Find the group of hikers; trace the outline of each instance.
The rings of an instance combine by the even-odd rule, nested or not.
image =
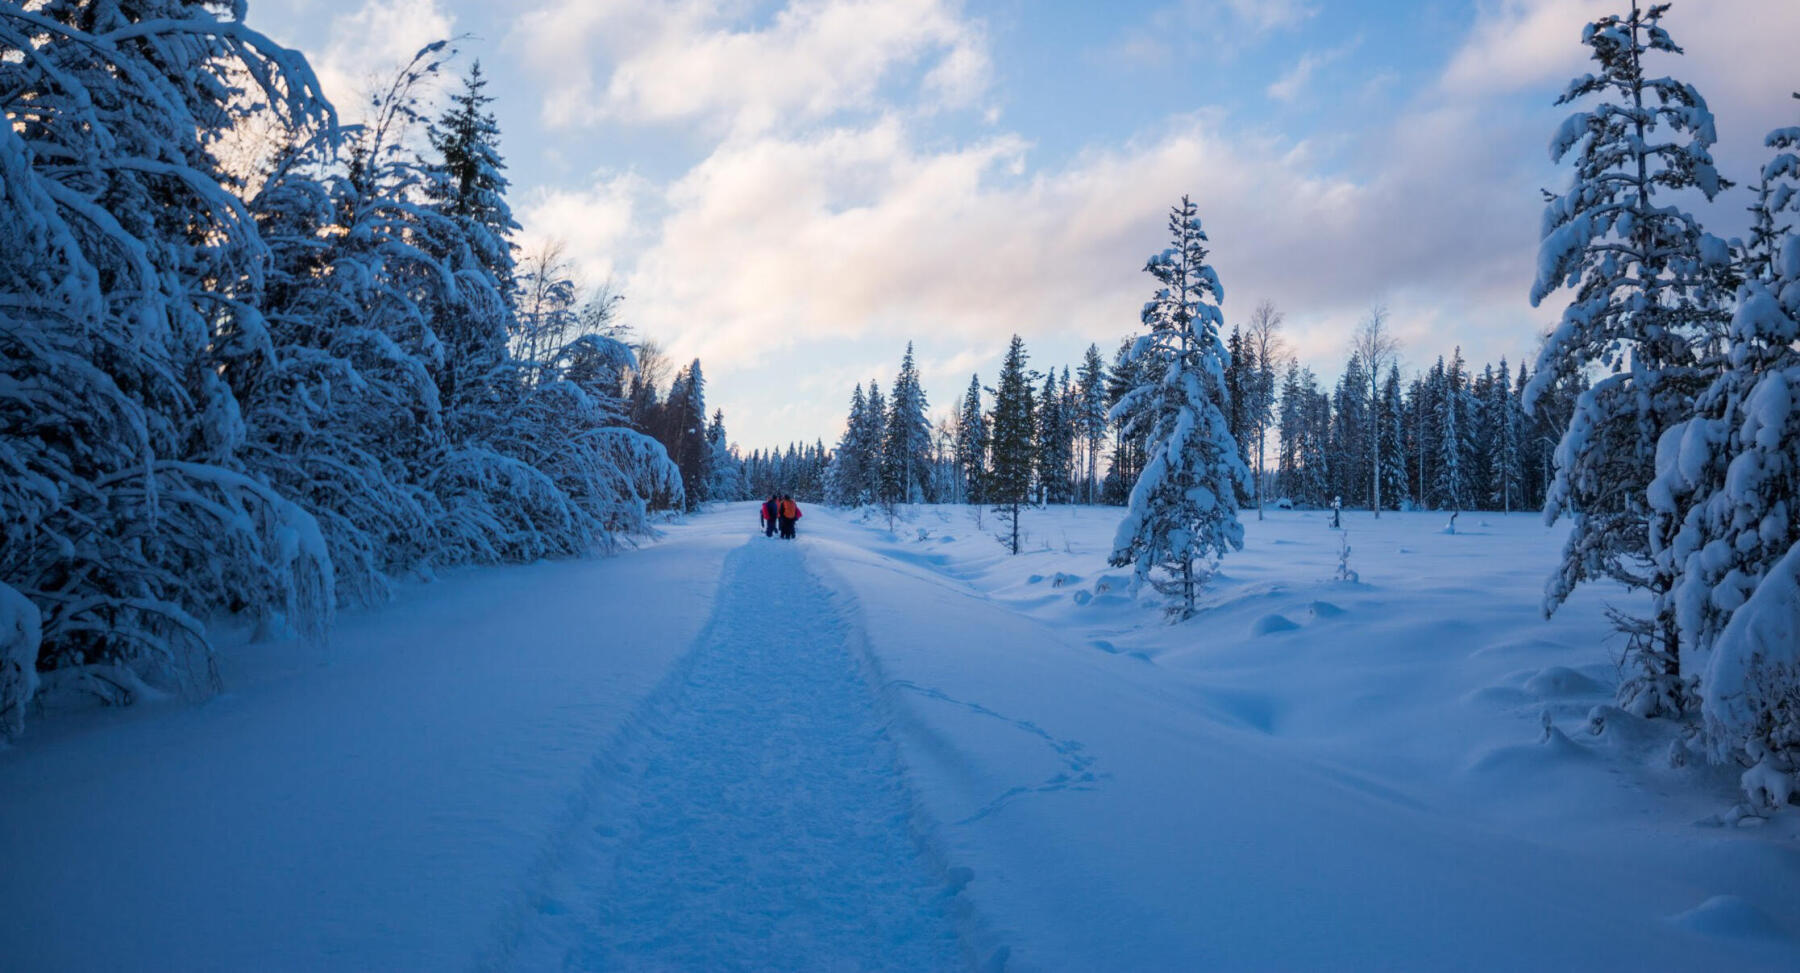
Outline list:
[[[779,536],[784,539],[793,539],[795,535],[795,523],[802,515],[800,509],[791,496],[787,494],[774,494],[760,507],[760,514],[765,536],[775,536],[779,531]]]

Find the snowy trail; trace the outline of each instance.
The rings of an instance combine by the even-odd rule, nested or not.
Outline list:
[[[958,931],[959,886],[919,834],[916,802],[854,650],[851,631],[823,586],[807,572],[799,546],[758,537],[729,555],[712,619],[671,681],[640,717],[640,733],[596,787],[602,789],[539,893],[511,958],[514,968],[750,970],[944,970],[970,965]]]

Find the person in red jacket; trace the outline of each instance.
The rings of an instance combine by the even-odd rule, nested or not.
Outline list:
[[[778,495],[773,494],[760,508],[760,516],[766,538],[774,536],[778,527],[778,509],[780,500]]]
[[[781,538],[792,540],[795,536],[795,528],[796,522],[802,515],[798,506],[793,500],[791,495],[783,494],[780,499],[778,506],[779,529]]]

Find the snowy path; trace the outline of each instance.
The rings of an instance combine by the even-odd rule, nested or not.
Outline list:
[[[915,800],[861,670],[851,633],[826,590],[806,571],[799,546],[757,537],[728,557],[713,617],[688,657],[640,715],[640,731],[610,773],[595,781],[596,799],[534,902],[535,914],[522,931],[511,964],[516,968],[743,970],[942,970],[967,966],[957,931],[957,889],[917,833]]]

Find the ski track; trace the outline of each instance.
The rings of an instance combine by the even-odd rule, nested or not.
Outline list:
[[[965,869],[946,869],[924,839],[913,794],[850,640],[852,633],[824,587],[806,571],[798,544],[759,537],[728,555],[712,620],[666,686],[654,695],[620,754],[604,755],[572,832],[559,838],[499,965],[524,970],[945,970],[970,968],[973,959],[958,933]]]

